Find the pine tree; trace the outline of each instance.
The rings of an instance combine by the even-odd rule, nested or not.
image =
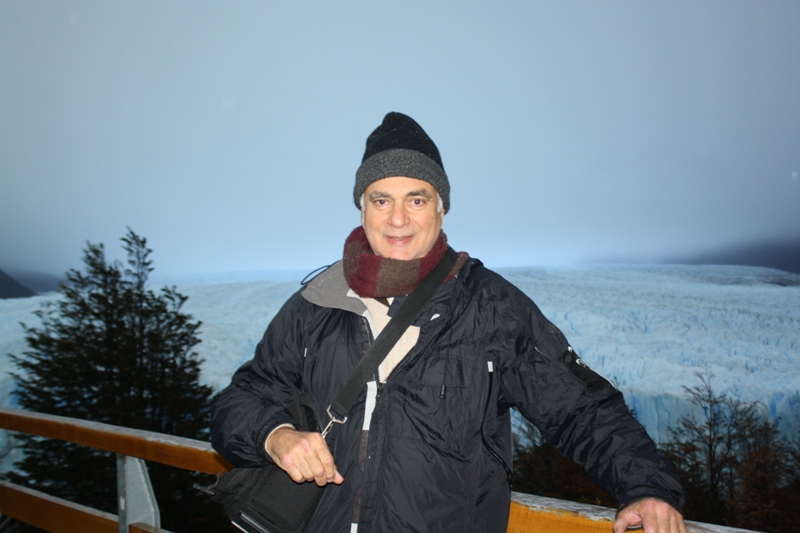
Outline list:
[[[146,240],[130,230],[122,240],[128,265],[106,261],[104,245],[87,243],[83,258],[84,271],[69,270],[60,298],[35,312],[41,322],[40,327],[25,327],[28,349],[22,357],[10,356],[20,371],[16,376],[16,402],[25,409],[196,439],[208,440],[212,388],[199,382],[202,361],[194,349],[200,341],[198,334],[201,323],[181,310],[187,299],[173,287],[163,287],[158,294],[147,288],[148,278],[153,269]],[[18,472],[9,476],[12,480],[72,501],[116,513],[116,468],[114,455],[74,444],[20,435],[25,457],[17,464]],[[161,512],[162,527],[174,531],[212,531],[222,514],[190,488],[199,475],[163,465],[149,464],[149,471]]]

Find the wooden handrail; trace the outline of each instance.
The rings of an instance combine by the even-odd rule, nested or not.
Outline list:
[[[610,533],[612,529],[615,513],[614,509],[518,493],[513,493],[507,533]]]
[[[514,492],[512,496],[508,533],[611,533],[615,515],[614,509],[587,504]],[[757,533],[749,530],[691,521],[686,521],[687,530],[691,533]]]
[[[72,442],[98,449],[205,473],[214,474],[231,469],[231,465],[215,452],[208,443],[146,431],[129,429],[107,424],[0,407],[0,429],[4,429]],[[0,512],[51,532],[104,533],[116,532],[117,517],[59,499],[5,482],[0,482]],[[507,533],[610,533],[615,513],[612,509],[513,492]],[[692,533],[749,533],[744,530],[687,521],[688,530]],[[161,531],[142,524],[134,524],[129,527],[129,533],[149,533]],[[64,524],[78,524],[77,519],[83,525],[64,529]]]
[[[71,442],[102,450],[178,467],[183,469],[212,474],[230,470],[232,466],[214,451],[209,443],[147,431],[124,428],[107,424],[15,409],[0,408],[0,428]]]

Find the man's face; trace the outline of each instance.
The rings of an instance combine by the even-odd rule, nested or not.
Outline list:
[[[367,187],[364,194],[364,206],[362,210],[362,223],[368,240],[374,252],[383,257],[405,260],[415,259],[425,256],[431,249],[439,236],[442,227],[444,212],[438,210],[438,195],[434,187],[425,181],[406,177],[392,177],[379,180]]]

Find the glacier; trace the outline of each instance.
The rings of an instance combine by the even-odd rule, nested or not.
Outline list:
[[[669,425],[675,426],[679,417],[692,412],[685,389],[699,384],[697,372],[711,372],[714,391],[745,401],[758,401],[788,439],[800,437],[800,275],[759,267],[658,265],[586,265],[570,267],[542,267],[495,269],[533,299],[551,321],[563,331],[578,354],[590,366],[614,383],[623,393],[628,404],[656,442],[665,442]],[[204,360],[202,380],[217,389],[224,387],[235,369],[250,358],[267,325],[290,295],[298,290],[303,274],[256,273],[174,278],[153,278],[153,287],[174,283],[188,299],[183,309],[202,322],[198,352]],[[13,407],[13,380],[9,373],[17,370],[6,354],[22,355],[26,349],[21,321],[34,327],[38,320],[32,313],[45,302],[60,298],[56,292],[28,298],[0,300],[0,406]],[[13,456],[7,436],[0,432],[0,471]]]

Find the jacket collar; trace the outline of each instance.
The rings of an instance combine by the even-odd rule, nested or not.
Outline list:
[[[357,295],[350,296],[351,291],[344,276],[342,260],[334,264],[311,280],[300,293],[309,302],[322,307],[340,309],[363,315],[368,311]]]

